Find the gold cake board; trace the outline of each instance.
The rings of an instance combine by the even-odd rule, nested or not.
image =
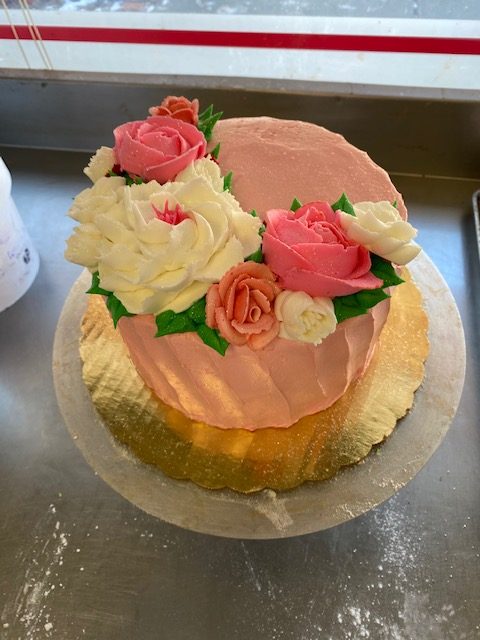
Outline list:
[[[368,372],[332,408],[303,419],[288,429],[268,429],[255,432],[240,430],[226,431],[191,421],[157,400],[140,380],[99,299],[83,295],[90,281],[85,272],[72,288],[58,324],[54,350],[54,374],[58,400],[68,427],[91,466],[116,490],[143,509],[170,522],[198,531],[233,537],[266,538],[296,535],[329,527],[354,517],[385,500],[415,475],[441,441],[454,414],[463,383],[465,361],[463,331],[456,306],[446,284],[430,260],[423,254],[412,263],[411,271],[421,291],[430,321],[429,335],[431,343],[424,384],[416,393],[414,409],[402,420],[392,436],[361,463],[338,470],[365,457],[373,445],[382,441],[412,404],[413,393],[423,378],[423,364],[428,348],[426,337],[427,323],[418,289],[411,281],[398,287],[392,300],[392,310]],[[228,486],[244,492],[259,491],[251,496],[227,490],[207,491],[191,483],[167,477],[153,465],[175,478],[189,478],[208,488]],[[88,297],[90,301],[82,329],[82,352],[86,385],[83,381],[78,339]],[[276,491],[294,487],[308,480],[324,480],[306,484],[279,495]],[[87,385],[91,390],[96,413]]]

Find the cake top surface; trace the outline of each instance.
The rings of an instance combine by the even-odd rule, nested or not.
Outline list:
[[[255,209],[262,218],[269,209],[288,209],[294,196],[301,202],[323,201],[334,203],[344,191],[352,202],[373,201],[396,201],[401,216],[406,219],[406,209],[401,195],[394,187],[387,172],[373,162],[367,154],[346,141],[343,136],[311,123],[266,117],[221,119],[215,127],[210,148],[220,143],[222,149],[218,159],[223,175],[233,170],[234,176],[233,188],[235,196],[245,210]]]

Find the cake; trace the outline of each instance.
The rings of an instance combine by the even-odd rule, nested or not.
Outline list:
[[[343,395],[351,383],[365,373],[388,315],[391,290],[403,282],[397,271],[420,251],[402,198],[383,169],[339,135],[313,124],[265,117],[221,119],[211,106],[199,114],[198,101],[168,96],[145,120],[126,123],[114,129],[115,147],[99,149],[85,171],[94,184],[77,196],[69,213],[79,224],[68,241],[66,258],[88,268],[93,276],[89,293],[102,295],[139,375],[160,400],[192,419],[225,429],[287,428],[304,416],[326,409]]]

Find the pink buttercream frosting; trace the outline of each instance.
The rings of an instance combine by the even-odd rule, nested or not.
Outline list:
[[[390,202],[397,201],[399,211],[403,218],[408,217],[401,194],[395,188],[386,171],[374,163],[366,153],[348,143],[343,136],[311,123],[265,117],[220,120],[215,126],[209,148],[213,148],[221,141],[221,149],[218,160],[223,176],[233,170],[233,188],[235,196],[245,211],[255,209],[262,218],[268,209],[288,209],[294,197],[303,203],[318,201],[335,202],[344,191],[352,202],[386,200]]]
[[[194,126],[181,120],[166,116],[152,116],[143,121],[128,122],[117,127],[114,131],[115,144],[114,149],[116,163],[120,165],[121,170],[141,177],[146,180],[155,180],[162,184],[175,178],[178,173],[184,169],[191,163],[205,155],[206,143],[204,135]]]
[[[269,210],[266,214],[266,230],[264,234],[262,247],[266,263],[280,278],[280,283],[283,288],[296,291],[304,291],[310,295],[330,298],[352,294],[361,290],[379,288],[383,283],[370,272],[371,262],[368,250],[347,238],[336,220],[336,214],[327,202],[312,202],[304,205],[295,212],[278,209]]]
[[[254,351],[245,346],[230,345],[223,357],[206,345],[193,333],[174,334],[154,339],[155,327],[153,316],[142,315],[120,319],[119,328],[133,362],[146,384],[167,404],[182,412],[190,418],[223,428],[242,428],[254,430],[271,426],[288,427],[302,417],[326,408],[342,396],[352,381],[362,374],[372,354],[379,334],[387,317],[389,304],[388,299],[375,307],[370,313],[345,321],[318,346],[277,338],[261,350]]]
[[[264,348],[254,352],[245,345],[230,344],[224,357],[203,343],[195,333],[186,333],[154,338],[156,326],[151,315],[120,319],[119,328],[137,370],[161,400],[192,418],[225,428],[243,427],[252,430],[269,426],[286,427],[302,417],[328,407],[344,393],[352,381],[362,375],[370,359],[388,314],[389,304],[388,299],[373,308],[369,313],[343,322],[318,346],[276,337]],[[352,202],[385,200],[396,201],[402,217],[406,218],[406,210],[401,196],[393,186],[387,173],[373,162],[366,154],[347,143],[343,137],[312,124],[261,117],[221,120],[215,125],[212,148],[221,142],[219,162],[223,176],[233,170],[233,192],[244,210],[255,209],[263,219],[269,209],[288,210],[294,197],[305,203],[322,201],[333,203],[345,191]],[[316,222],[310,219],[311,224],[302,225],[308,233]]]

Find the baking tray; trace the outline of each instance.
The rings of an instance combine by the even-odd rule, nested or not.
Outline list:
[[[472,197],[472,204],[475,226],[475,230],[476,234],[479,257],[480,259],[480,190],[474,193]]]

